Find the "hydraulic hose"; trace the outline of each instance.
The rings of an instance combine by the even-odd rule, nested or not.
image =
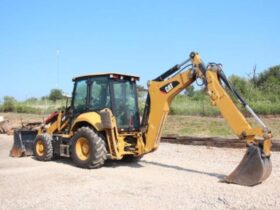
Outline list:
[[[224,83],[231,91],[236,97],[244,107],[249,104],[241,97],[237,91],[230,83],[226,77],[223,71],[221,70],[217,72],[219,73],[218,74],[220,78]]]
[[[267,128],[267,127],[264,123],[256,114],[248,104],[240,95],[237,91],[230,83],[226,77],[223,71],[220,69],[218,72],[218,74],[220,78],[224,83],[231,91],[236,97],[239,101],[246,109],[246,110],[250,112],[250,113],[257,121],[263,128]]]

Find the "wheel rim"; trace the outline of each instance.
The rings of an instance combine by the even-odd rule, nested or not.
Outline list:
[[[45,151],[44,145],[42,140],[38,140],[36,144],[36,152],[38,156],[43,156],[44,155],[44,151]]]
[[[76,153],[79,159],[82,160],[87,160],[89,157],[89,149],[90,147],[89,142],[86,138],[82,137],[78,139],[76,143],[75,150],[76,148]]]

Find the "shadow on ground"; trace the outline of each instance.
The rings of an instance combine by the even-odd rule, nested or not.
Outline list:
[[[210,176],[218,178],[221,181],[223,181],[226,176],[226,175],[215,173],[211,173],[197,170],[193,169],[184,168],[179,166],[170,165],[156,162],[152,161],[150,161],[142,160],[141,162],[148,164],[154,165],[162,167],[169,168],[181,171],[185,171],[187,172],[201,174]]]
[[[126,166],[127,167],[135,168],[139,168],[146,167],[141,164],[142,163],[143,163],[157,166],[167,168],[176,170],[180,171],[184,171],[189,173],[193,173],[205,175],[218,178],[220,182],[223,182],[226,175],[222,174],[214,173],[207,172],[193,169],[184,168],[179,166],[171,165],[166,164],[152,161],[141,160],[137,162],[130,162],[119,160],[107,160],[104,166],[104,167],[109,168],[114,168]],[[69,165],[73,167],[77,167],[73,162],[71,158],[66,158],[62,157],[60,158],[55,158],[51,161],[53,161],[57,163]],[[35,157],[33,157],[31,158],[37,161]]]
[[[69,166],[77,167],[73,162],[71,158],[63,157],[56,157],[54,158],[50,161],[62,164],[71,165]],[[36,161],[40,161],[38,160],[37,160],[35,156],[32,156],[31,158]],[[43,160],[42,162],[44,162]]]

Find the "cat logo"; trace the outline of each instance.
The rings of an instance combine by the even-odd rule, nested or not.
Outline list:
[[[174,81],[165,85],[160,88],[160,91],[166,94],[169,92],[179,84],[179,82],[178,81]]]

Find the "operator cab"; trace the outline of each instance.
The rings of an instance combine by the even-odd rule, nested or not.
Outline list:
[[[98,74],[86,75],[73,78],[74,83],[74,87],[71,106],[74,116],[86,112],[92,112],[90,111],[98,112],[105,108],[109,108],[113,113],[116,119],[118,128],[121,131],[130,131],[139,130],[140,124],[139,114],[137,93],[136,88],[136,83],[139,79],[139,77],[130,75],[111,73],[105,73],[103,74]]]

